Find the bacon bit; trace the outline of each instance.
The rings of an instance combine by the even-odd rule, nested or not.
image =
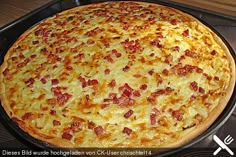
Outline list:
[[[152,53],[148,56],[152,57],[156,54],[154,53]]]
[[[177,25],[178,23],[179,22],[175,19],[173,19],[169,22],[173,25]]]
[[[151,93],[151,94],[147,99],[147,101],[151,102],[149,103],[154,103],[156,100],[157,95],[155,93]]]
[[[143,14],[140,14],[141,19],[142,18],[146,18],[147,15]]]
[[[90,45],[95,43],[95,41],[91,39],[88,39],[87,42],[87,44],[91,44]]]
[[[126,88],[123,92],[122,96],[124,96],[124,95],[128,97],[129,97],[133,94],[128,90]]]
[[[168,87],[166,87],[165,91],[165,95],[169,95],[173,90],[172,88]]]
[[[61,122],[57,120],[53,120],[53,124],[54,126],[58,126],[61,125]]]
[[[155,46],[159,48],[162,48],[163,46],[164,45],[160,44],[160,40],[156,39],[152,41],[149,43],[153,46]]]
[[[42,29],[37,30],[34,32],[35,36],[43,35],[46,34],[46,29],[44,28]]]
[[[67,19],[67,21],[72,21],[74,18],[74,16],[69,16]]]
[[[87,25],[91,23],[87,20],[86,19],[83,23]]]
[[[124,114],[124,117],[128,119],[133,113],[133,110],[130,110]]]
[[[67,70],[72,71],[73,69],[73,67],[71,66],[67,66],[66,68]]]
[[[103,58],[106,59],[108,62],[113,63],[114,63],[114,61],[111,56],[112,55],[108,55]]]
[[[26,57],[21,53],[20,52],[19,57],[20,59],[24,59]]]
[[[53,105],[53,106],[57,104],[57,100],[54,98],[50,98],[48,99],[47,100],[47,104],[52,105]]]
[[[10,70],[7,68],[3,71],[3,75],[6,76],[8,73],[9,75]]]
[[[210,81],[212,78],[212,77],[205,73],[202,74],[206,77],[206,79]]]
[[[88,123],[88,129],[94,129],[96,125],[94,122],[90,121]]]
[[[74,37],[68,39],[67,38],[66,43],[74,42],[74,43],[78,42],[78,39]]]
[[[33,78],[31,78],[27,80],[26,79],[25,83],[28,87],[32,88],[35,81]]]
[[[31,118],[33,116],[32,112],[26,112],[21,118],[23,119],[21,120],[26,120]]]
[[[126,72],[131,68],[129,66],[125,66],[123,69],[124,72]]]
[[[109,16],[106,21],[107,22],[113,22],[117,19],[113,16]]]
[[[87,82],[86,82],[85,78],[84,78],[81,76],[79,76],[78,79],[82,84],[82,88],[86,87],[87,86]]]
[[[103,134],[104,132],[104,128],[103,130],[102,126],[98,126],[94,128],[94,131],[97,136],[99,136]]]
[[[70,99],[72,95],[71,95],[67,93],[63,93],[65,94],[61,94],[57,95],[57,101],[59,105],[63,105]]]
[[[57,79],[52,79],[51,81],[52,85],[56,85],[59,84],[59,80]]]
[[[39,43],[39,41],[37,39],[36,41],[32,41],[32,44],[35,45]]]
[[[129,62],[131,62],[137,58],[136,57],[133,53],[132,55],[129,55],[128,58],[132,60],[132,61]]]
[[[118,58],[122,56],[122,54],[120,53],[116,53],[116,57]]]
[[[156,32],[157,38],[159,39],[160,38],[164,38],[164,37],[161,31],[160,32]]]
[[[110,74],[110,69],[105,69],[104,72],[106,75]]]
[[[21,63],[17,64],[17,67],[20,68],[24,67],[24,66],[31,61],[29,60],[31,59],[27,58]]]
[[[211,50],[211,55],[216,55],[217,53],[216,49],[215,51],[214,49],[212,52]]]
[[[41,53],[45,55],[49,54],[49,52],[46,48],[42,48],[40,51]]]
[[[85,56],[83,53],[81,54],[77,54],[79,55],[74,56],[74,59],[78,59],[77,58],[80,60],[84,58]]]
[[[205,94],[201,96],[202,98],[202,100],[207,100],[207,99],[209,96],[209,94]],[[209,91],[209,93],[210,93],[210,92]]]
[[[103,31],[105,29],[102,29],[98,27],[94,28],[94,29],[89,31],[85,33],[85,35],[90,36],[94,36]]]
[[[104,102],[113,101],[113,102],[116,101],[117,97],[117,94],[115,93],[109,93],[109,94],[108,98],[106,98],[103,100]]]
[[[69,133],[65,132],[62,134],[62,138],[64,139],[71,140],[73,136]]]
[[[44,84],[46,84],[47,81],[45,77],[41,78],[40,81]]]
[[[180,49],[180,47],[178,46],[176,46],[172,48],[174,51],[179,51]]]
[[[186,56],[193,58],[196,58],[198,55],[194,52],[187,49],[187,50],[184,51]]]
[[[98,83],[99,82],[95,79],[91,80],[89,79],[87,83],[89,85],[87,86],[97,85]]]
[[[133,77],[138,78],[139,78],[143,75],[139,74],[134,74]]]
[[[146,90],[147,89],[147,85],[146,84],[142,84],[140,87],[141,90]]]
[[[199,92],[203,94],[205,94],[205,90],[201,87],[199,87]]]
[[[183,56],[180,56],[180,58],[178,58],[179,63],[180,62],[185,59],[185,55],[181,55]]]
[[[37,55],[36,54],[32,54],[30,57],[31,59],[32,57],[32,59],[37,57]]]
[[[165,68],[162,72],[163,75],[168,76],[169,71],[166,69]]]
[[[74,48],[70,48],[70,52],[72,53],[76,53],[77,52],[77,48],[75,46]]]
[[[116,49],[112,49],[111,52],[113,54],[118,58],[121,57],[121,53],[119,53]]]
[[[173,111],[172,114],[172,116],[178,120],[179,121],[183,120],[183,115],[178,111]]]
[[[123,30],[128,30],[130,26],[128,23],[123,23],[123,27],[122,25]]]
[[[156,91],[152,93],[151,94],[147,99],[147,101],[152,102],[150,103],[154,103],[155,102],[157,97],[163,94],[169,95],[168,94],[173,90],[169,87],[165,88],[167,89],[159,89]]]
[[[112,80],[111,81],[108,85],[109,87],[114,88],[116,84],[116,81],[114,79]]]
[[[192,101],[196,99],[196,96],[195,95],[191,95],[190,100]]]
[[[198,73],[202,73],[203,71],[204,70],[198,67],[196,69],[197,74]]]
[[[133,90],[126,82],[123,86],[119,87],[119,90],[122,91],[126,89],[127,90],[130,92],[134,91]]]
[[[150,23],[150,24],[154,24],[155,22],[155,17],[149,17],[148,20]]]
[[[95,13],[93,13],[97,16],[104,17],[108,17],[109,16],[108,13],[110,13],[106,10],[100,9],[99,10],[95,10]]]
[[[141,50],[142,48],[139,42],[139,40],[133,40],[129,41],[129,39],[126,39],[123,43],[122,41],[122,45],[123,45],[125,49],[127,49],[131,51],[131,53],[135,53]]]
[[[115,49],[112,49],[111,53],[112,51],[112,54],[117,54],[119,52]]]
[[[145,63],[145,59],[142,55],[141,58],[138,60],[141,61],[143,63]]]
[[[130,135],[132,133],[132,129],[128,128],[129,127],[124,127],[123,131],[122,132],[128,135]]]
[[[188,64],[183,67],[185,68],[187,72],[191,73],[196,69],[195,66],[189,65]]]
[[[150,75],[153,75],[154,71],[153,69],[148,72]]]
[[[150,117],[151,125],[155,125],[157,121],[156,120],[157,115],[155,114],[151,114]]]
[[[13,61],[16,61],[17,59],[17,57],[13,56],[15,57],[11,57],[12,62]]]
[[[199,90],[198,89],[198,83],[194,81],[190,83],[190,89],[194,90],[195,91]]]
[[[153,108],[152,111],[154,114],[158,116],[160,113],[160,112],[157,108]]]
[[[196,67],[191,65],[187,65],[183,66],[181,65],[183,64],[179,63],[173,67],[172,66],[172,70],[176,73],[177,73],[177,75],[181,76],[185,76],[189,73],[192,73],[195,68],[196,70]]]
[[[71,124],[71,130],[74,132],[78,132],[82,130],[83,128],[83,127],[80,121],[73,121]]]
[[[122,107],[126,107],[131,106],[135,104],[135,100],[125,96],[122,96],[118,98],[113,101],[113,103],[118,104]]]
[[[214,76],[214,80],[217,81],[219,81],[219,77],[218,76]]]
[[[158,96],[164,94],[165,94],[165,90],[163,89],[159,89],[153,93],[157,94],[155,95]]]
[[[117,93],[109,93],[109,98],[112,99],[116,98],[117,97]]]
[[[168,55],[165,57],[165,61],[164,62],[168,64],[171,64],[169,63],[173,60],[173,56],[172,55]]]
[[[48,109],[48,107],[42,107],[43,112],[44,111],[47,111]]]
[[[54,110],[50,110],[50,114],[52,115],[56,115],[56,111]]]
[[[61,53],[65,50],[61,47],[57,48],[56,49],[56,53]],[[50,58],[50,57],[49,56],[49,58]]]
[[[71,131],[71,127],[65,127],[64,129],[63,127],[63,132],[66,133],[70,133]]]
[[[137,90],[136,89],[133,93],[134,96],[139,97],[141,96],[140,92]]]
[[[109,104],[101,104],[101,109],[103,109],[109,106]]]
[[[189,30],[188,29],[186,30],[181,34],[186,37],[189,36]]]

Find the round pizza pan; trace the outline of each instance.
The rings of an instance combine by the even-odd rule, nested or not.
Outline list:
[[[211,126],[200,135],[192,140],[190,142],[183,146],[175,149],[171,149],[161,153],[157,155],[161,157],[162,157],[171,155],[185,149],[185,148],[189,148],[208,137],[217,131],[229,118],[235,109],[236,107],[236,86],[235,86],[231,97],[228,103],[223,111]],[[31,136],[27,133],[25,132],[11,119],[9,117],[3,108],[1,104],[0,107],[0,112],[3,125],[7,128],[9,132],[13,134],[17,139],[27,146],[32,149],[40,149],[44,150],[55,149],[57,150],[60,149],[46,142],[37,139]],[[226,39],[217,31],[210,25],[201,19],[190,13],[180,9],[175,6],[173,6],[170,4],[157,3],[159,4],[174,8],[182,11],[188,14],[189,14],[197,19],[209,28],[220,37],[225,44],[228,48],[236,63],[236,55],[234,51]],[[145,2],[149,2],[151,1],[147,1]]]

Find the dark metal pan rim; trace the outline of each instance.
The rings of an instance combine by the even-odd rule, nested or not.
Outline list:
[[[173,154],[180,151],[190,147],[205,139],[207,137],[211,135],[217,131],[229,118],[236,107],[236,86],[235,86],[231,97],[227,105],[223,111],[211,126],[200,135],[199,136],[195,138],[185,145],[179,148],[174,149],[157,155],[161,157]],[[21,139],[26,141],[26,144],[34,144],[32,145],[37,147],[35,148],[46,149],[60,149],[46,142],[37,139],[31,136],[27,133],[20,129],[18,125],[12,120],[9,117],[2,106],[1,104],[0,106],[0,111],[4,124],[7,128],[11,132],[17,137]],[[181,9],[180,7],[173,5],[172,4],[163,2],[155,1],[155,2],[155,3],[163,5],[177,9],[182,11],[196,18],[197,19],[209,28],[220,37],[229,50],[235,61],[236,63],[236,55],[228,42],[219,32],[206,22],[201,19],[200,19],[191,13]],[[13,25],[15,25],[22,20],[27,20],[27,18],[35,13],[36,12],[33,12],[22,18],[3,28],[1,28],[1,32],[3,32],[7,29]],[[48,7],[56,3],[61,0],[54,0],[54,1],[50,3],[45,5],[42,7],[37,9],[37,11],[39,11]],[[154,1],[153,1],[148,0],[144,2],[154,2]]]

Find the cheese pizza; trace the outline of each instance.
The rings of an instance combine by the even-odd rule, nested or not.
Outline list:
[[[62,12],[46,19],[22,34],[6,53],[5,58],[0,70],[1,104],[10,118],[23,130],[35,138],[47,142],[56,147],[153,147],[157,148],[182,146],[205,131],[216,119],[224,109],[232,94],[235,83],[235,62],[224,42],[210,29],[195,18],[174,8],[146,2],[117,2],[99,3],[76,7]]]

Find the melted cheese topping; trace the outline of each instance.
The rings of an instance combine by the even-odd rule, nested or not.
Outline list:
[[[99,146],[103,147],[128,146],[160,146],[174,142],[179,138],[178,134],[185,130],[201,123],[218,104],[226,89],[231,76],[228,60],[224,51],[207,29],[188,16],[184,16],[175,10],[165,7],[144,3],[114,2],[75,8],[58,14],[42,22],[18,43],[14,45],[7,62],[7,66],[2,73],[5,92],[1,94],[7,98],[7,102],[11,108],[12,117],[24,122],[28,127],[32,127],[36,133],[45,135],[51,138],[61,138],[69,141],[76,147],[90,147]]]

